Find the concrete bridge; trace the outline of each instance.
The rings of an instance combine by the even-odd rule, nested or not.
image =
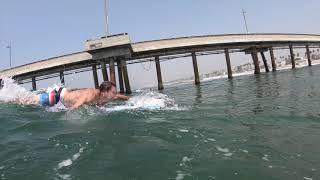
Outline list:
[[[185,37],[132,43],[127,33],[118,35],[110,36],[95,40],[88,40],[85,44],[85,51],[60,56],[47,59],[17,67],[0,71],[0,79],[7,77],[11,77],[17,80],[19,83],[32,82],[33,89],[36,90],[36,81],[56,77],[60,77],[61,83],[64,83],[64,76],[74,70],[83,71],[92,70],[93,74],[94,82],[96,89],[99,85],[97,73],[97,68],[101,68],[104,81],[109,80],[116,82],[115,71],[117,66],[119,80],[118,85],[121,93],[131,93],[130,83],[127,70],[127,64],[138,63],[149,61],[154,61],[156,66],[158,85],[158,89],[163,90],[163,86],[160,63],[162,59],[174,59],[174,58],[191,56],[193,63],[195,80],[195,84],[200,84],[197,62],[197,55],[201,55],[205,53],[211,53],[216,54],[223,53],[225,54],[228,73],[228,78],[232,80],[232,75],[231,62],[229,53],[236,52],[243,52],[247,54],[251,54],[255,69],[254,73],[259,75],[260,71],[258,53],[260,53],[267,73],[269,70],[264,52],[269,51],[272,64],[272,71],[276,71],[276,64],[273,50],[277,48],[285,49],[289,49],[291,57],[292,68],[295,68],[294,48],[306,48],[306,51],[309,65],[311,66],[310,47],[319,47],[320,43],[320,35],[306,34],[236,34],[216,35]]]

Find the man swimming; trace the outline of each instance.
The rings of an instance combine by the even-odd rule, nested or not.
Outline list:
[[[102,82],[98,89],[89,89],[69,90],[65,89],[67,88],[62,88],[56,89],[48,93],[43,93],[39,95],[35,95],[28,100],[24,100],[22,101],[18,99],[17,103],[25,105],[36,105],[47,106],[51,107],[60,102],[66,107],[70,109],[76,109],[84,105],[91,105],[102,106],[111,101],[118,100],[127,100],[130,98],[123,95],[117,94],[116,89],[116,85],[112,82],[106,81]]]

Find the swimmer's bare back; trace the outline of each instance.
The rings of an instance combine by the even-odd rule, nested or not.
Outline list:
[[[117,94],[117,90],[115,84],[111,82],[106,81],[101,84],[99,89],[87,88],[89,89],[68,90],[64,88],[60,88],[51,92],[38,95],[32,95],[32,97],[24,98],[17,98],[16,103],[21,104],[28,105],[32,105],[53,106],[60,101],[63,105],[71,110],[79,108],[84,105],[91,105],[102,106],[111,101],[118,100],[127,100],[130,98],[123,95]]]
[[[78,108],[83,105],[94,105],[99,100],[100,92],[98,89],[82,89],[78,90],[70,90],[72,91],[66,90],[65,94],[64,92],[63,103],[65,107],[73,109]]]

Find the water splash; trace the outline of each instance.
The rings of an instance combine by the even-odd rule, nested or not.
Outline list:
[[[16,83],[14,79],[8,78],[3,78],[1,85],[3,86],[0,90],[0,103],[12,103],[24,105],[37,105],[38,103],[36,100],[35,96],[39,95],[41,93],[46,92],[50,92],[54,89],[58,89],[58,88],[63,86],[59,84],[54,84],[51,86],[45,89],[41,89],[32,92],[28,90],[24,87]],[[47,111],[54,112],[65,110],[65,107],[60,103],[59,103],[53,107],[47,108],[46,109]]]
[[[31,92],[23,87],[17,84],[13,79],[9,78],[4,78],[1,83],[3,87],[0,90],[0,102],[11,103],[17,103],[18,100],[20,100],[20,102],[25,102],[29,100],[36,95],[34,92]]]
[[[175,110],[180,111],[178,110],[183,110],[186,108],[180,107],[176,104],[175,105],[175,100],[164,94],[155,92],[153,91],[145,91],[140,94],[136,96],[131,97],[128,101],[121,105],[109,106],[102,108],[104,110],[108,112],[118,111],[139,110],[149,110],[153,111],[162,110]]]

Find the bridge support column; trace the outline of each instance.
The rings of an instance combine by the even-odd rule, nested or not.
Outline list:
[[[103,81],[108,81],[109,80],[108,76],[107,69],[105,61],[101,61],[100,66],[101,64],[101,70],[103,78]]]
[[[119,85],[120,93],[124,93],[124,89],[123,78],[123,74],[122,70],[121,59],[118,59],[117,61],[118,75]]]
[[[225,55],[227,67],[228,75],[228,79],[232,79],[233,78],[232,73],[232,71],[230,59],[229,49],[225,48],[224,51],[225,51]]]
[[[162,90],[164,89],[162,80],[161,69],[160,63],[159,56],[156,56],[155,59],[156,69],[157,73],[158,85],[158,90]]]
[[[60,83],[64,85],[65,83],[64,75],[64,71],[60,71]]]
[[[112,57],[109,62],[110,74],[110,81],[116,84],[115,68],[114,60]]]
[[[99,87],[99,83],[98,78],[96,65],[93,65],[92,68],[94,82],[95,88],[98,89]]]
[[[127,67],[125,59],[123,59],[122,61],[121,59],[121,64],[122,68],[123,78],[126,90],[127,95],[128,94],[131,94],[132,93],[130,85],[129,77],[128,74]]]
[[[267,62],[264,52],[261,51],[260,53],[264,64],[265,70],[268,74],[269,71],[269,68]]]
[[[295,69],[295,58],[293,50],[293,46],[291,45],[289,46],[290,52],[292,67],[292,69]]]
[[[33,91],[36,91],[37,90],[36,83],[36,77],[32,77],[32,87]]]
[[[309,45],[306,45],[306,52],[308,61],[308,65],[311,66],[312,66],[312,63],[310,53]]]
[[[198,69],[197,60],[196,53],[194,52],[192,52],[191,56],[192,54],[193,67],[194,71],[195,83],[196,85],[200,84],[199,74]]]
[[[255,69],[254,70],[254,74],[260,74],[260,69],[258,55],[256,48],[255,50],[254,48],[253,52],[251,52],[252,57]]]
[[[274,52],[272,47],[269,48],[270,54],[270,55],[272,66],[272,71],[275,72],[276,70],[276,66]]]

